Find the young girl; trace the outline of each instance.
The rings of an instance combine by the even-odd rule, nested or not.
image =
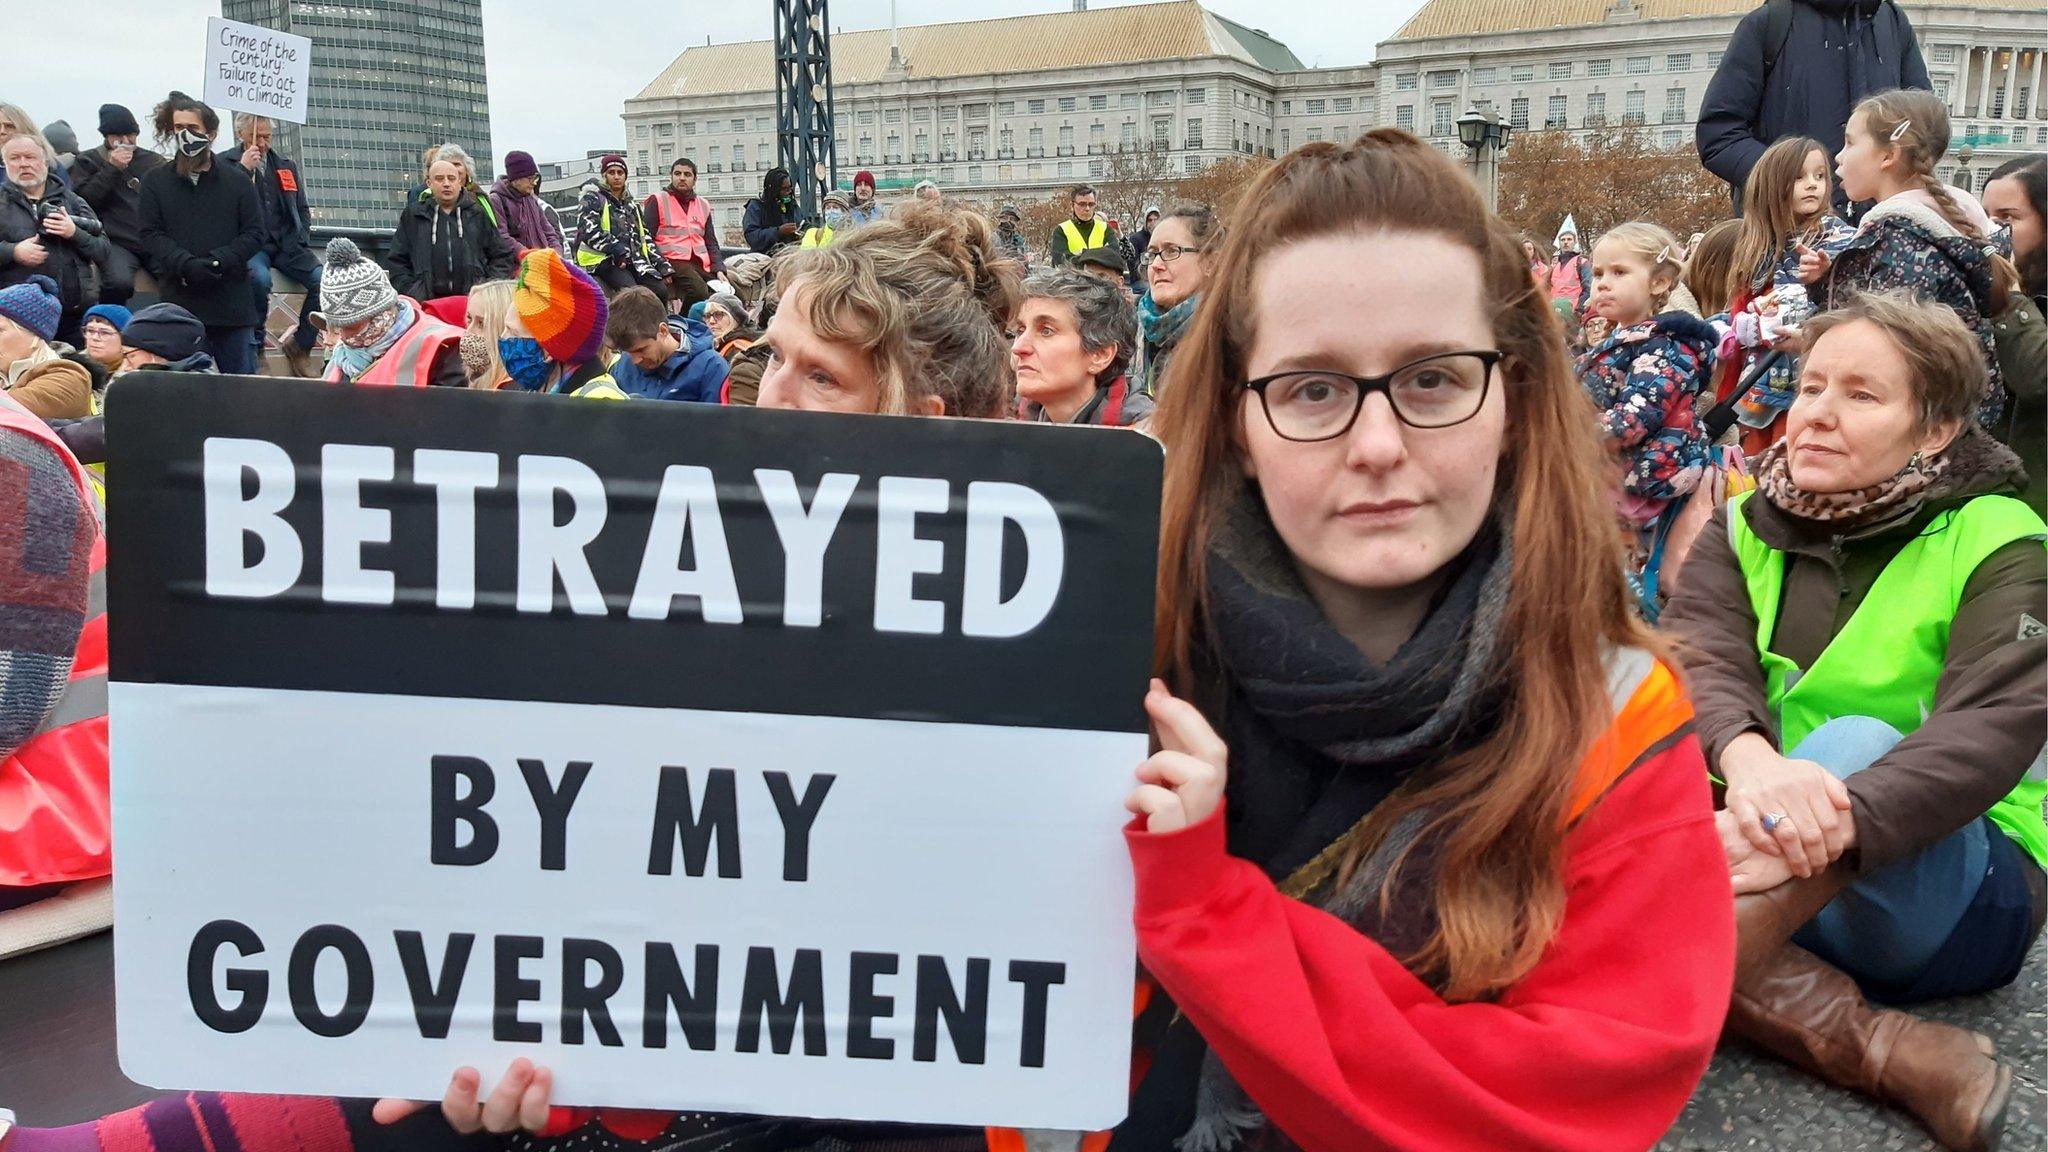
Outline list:
[[[1765,336],[1785,328],[1793,328],[1810,313],[1812,284],[1820,275],[1811,260],[1802,279],[1802,256],[1808,252],[1832,256],[1842,250],[1856,230],[1830,211],[1832,192],[1829,157],[1823,144],[1808,137],[1789,137],[1769,146],[1753,168],[1744,189],[1744,213],[1725,288],[1738,354],[1724,357],[1716,373],[1715,399],[1722,402],[1772,349]],[[1796,364],[1790,355],[1780,357],[1737,403],[1737,418],[1745,429],[1744,446],[1756,452],[1779,438],[1796,376]]]
[[[1950,143],[1950,123],[1942,99],[1927,91],[1893,90],[1868,97],[1857,106],[1845,127],[1845,145],[1836,158],[1843,190],[1853,200],[1878,200],[1864,216],[1856,234],[1834,258],[1818,252],[1801,257],[1816,282],[1825,275],[1822,304],[1846,303],[1855,293],[1904,287],[1916,298],[1950,307],[1979,340],[1990,376],[1976,416],[1985,429],[2003,435],[2007,395],[1997,359],[1991,317],[2002,312],[2018,280],[2012,266],[1988,246],[1991,225],[1980,204],[1969,193],[1941,183],[1933,172]]]
[[[1593,289],[1588,313],[1608,323],[1608,333],[1579,359],[1578,376],[1601,413],[1601,427],[1621,457],[1622,473],[1618,504],[1623,520],[1638,535],[1630,569],[1642,580],[1643,607],[1654,618],[1659,541],[1679,498],[1693,492],[1711,459],[1695,403],[1705,384],[1718,338],[1711,325],[1696,317],[1664,309],[1682,273],[1679,245],[1670,232],[1655,224],[1633,222],[1609,230],[1593,247]]]
[[[1271,1149],[1643,1149],[1656,1141],[1691,1094],[1719,1032],[1731,970],[1732,912],[1684,696],[1630,612],[1600,450],[1554,324],[1517,242],[1454,164],[1408,134],[1380,129],[1349,146],[1309,143],[1268,168],[1248,195],[1262,209],[1231,231],[1157,417],[1167,447],[1157,632],[1163,678],[1146,700],[1163,749],[1139,768],[1128,838],[1136,875],[1139,958],[1160,987],[1140,1029],[1152,1056],[1111,1152]]]

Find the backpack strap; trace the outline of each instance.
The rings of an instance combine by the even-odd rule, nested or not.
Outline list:
[[[1766,23],[1765,27],[1763,80],[1767,89],[1778,62],[1788,41],[1793,17],[1793,0],[1766,0]]]

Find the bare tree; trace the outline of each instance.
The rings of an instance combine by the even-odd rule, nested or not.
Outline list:
[[[1106,218],[1120,221],[1126,234],[1143,226],[1141,215],[1145,207],[1161,204],[1172,196],[1179,182],[1174,176],[1170,154],[1163,148],[1139,147],[1113,153],[1106,160],[1103,177],[1093,181],[1098,193],[1098,213]]]
[[[1583,140],[1566,131],[1546,130],[1517,134],[1501,166],[1499,214],[1542,246],[1547,246],[1568,213],[1573,216],[1581,234],[1581,250],[1606,229],[1630,220],[1646,220],[1665,226],[1682,239],[1728,216],[1726,187],[1704,170],[1691,143],[1668,149],[1657,145],[1648,127],[1627,125],[1590,132]]]
[[[1172,199],[1207,205],[1226,221],[1230,219],[1240,197],[1273,161],[1259,156],[1239,156],[1219,161],[1176,182]]]

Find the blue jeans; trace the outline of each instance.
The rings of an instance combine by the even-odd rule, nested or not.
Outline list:
[[[306,289],[293,342],[302,349],[310,351],[316,343],[318,334],[309,320],[318,309],[322,267],[309,251],[301,249],[289,255],[263,250],[251,258],[248,267],[252,291],[261,319],[253,337],[260,351],[269,309],[269,300],[273,287],[273,268],[284,272],[304,285]]]
[[[1913,855],[1856,880],[1793,936],[1793,942],[1870,984],[1888,987],[1908,987],[1923,973],[1971,907],[1990,863],[1990,836],[2003,834],[1982,817]],[[1830,720],[1812,732],[1787,756],[1813,761],[1844,781],[1868,767],[1904,738],[1886,722],[1859,715]]]
[[[257,371],[256,347],[251,338],[260,333],[260,329],[239,326],[231,327],[207,326],[204,342],[206,350],[213,358],[220,373],[226,375],[255,375]]]

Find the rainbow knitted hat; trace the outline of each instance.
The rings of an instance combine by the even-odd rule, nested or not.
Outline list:
[[[597,357],[606,331],[608,304],[600,285],[588,274],[567,264],[560,254],[549,247],[529,250],[521,260],[513,294],[515,312],[552,362],[576,367]]]

